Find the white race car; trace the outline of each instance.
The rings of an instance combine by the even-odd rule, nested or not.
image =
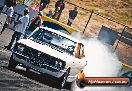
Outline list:
[[[8,67],[11,69],[15,69],[16,66],[21,64],[22,66],[26,67],[27,70],[33,70],[43,74],[47,74],[51,76],[56,77],[59,79],[59,85],[57,85],[61,88],[63,87],[66,81],[70,82],[74,81],[77,73],[78,73],[78,69],[79,69],[83,68],[86,64],[86,62],[84,59],[84,48],[83,44],[69,35],[63,33],[59,31],[46,27],[39,27],[26,39],[20,39],[15,45],[12,50],[12,54],[10,58]]]

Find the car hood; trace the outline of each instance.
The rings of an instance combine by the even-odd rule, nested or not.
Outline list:
[[[77,58],[76,58],[72,55],[67,54],[69,53],[64,52],[62,53],[54,49],[53,49],[50,47],[49,46],[40,44],[33,41],[29,39],[22,39],[17,42],[20,43],[32,48],[42,52],[48,54],[52,56],[60,59],[65,61],[72,60],[81,60]]]

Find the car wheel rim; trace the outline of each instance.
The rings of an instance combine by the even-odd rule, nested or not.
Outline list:
[[[63,79],[62,85],[61,86],[63,87],[66,81],[66,75]]]

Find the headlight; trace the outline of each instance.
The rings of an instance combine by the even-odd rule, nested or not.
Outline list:
[[[58,67],[62,67],[62,62],[55,61],[55,66]]]
[[[19,52],[23,52],[24,48],[24,46],[22,45],[18,45],[17,50]]]

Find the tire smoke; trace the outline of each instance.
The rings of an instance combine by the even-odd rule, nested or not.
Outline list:
[[[100,42],[100,41],[96,39],[98,38],[92,38],[84,37],[86,36],[79,34],[81,33],[73,33],[72,36],[76,38],[82,42],[83,42],[84,45],[85,57],[87,61],[87,65],[84,67],[83,72],[84,72],[86,77],[119,77],[121,72],[122,66],[122,65],[117,56],[115,52],[112,52],[112,47],[109,46]],[[75,81],[72,85],[72,90],[75,91],[131,91],[132,89],[132,87],[88,87],[88,86],[82,89],[79,88],[76,84],[76,83]]]

